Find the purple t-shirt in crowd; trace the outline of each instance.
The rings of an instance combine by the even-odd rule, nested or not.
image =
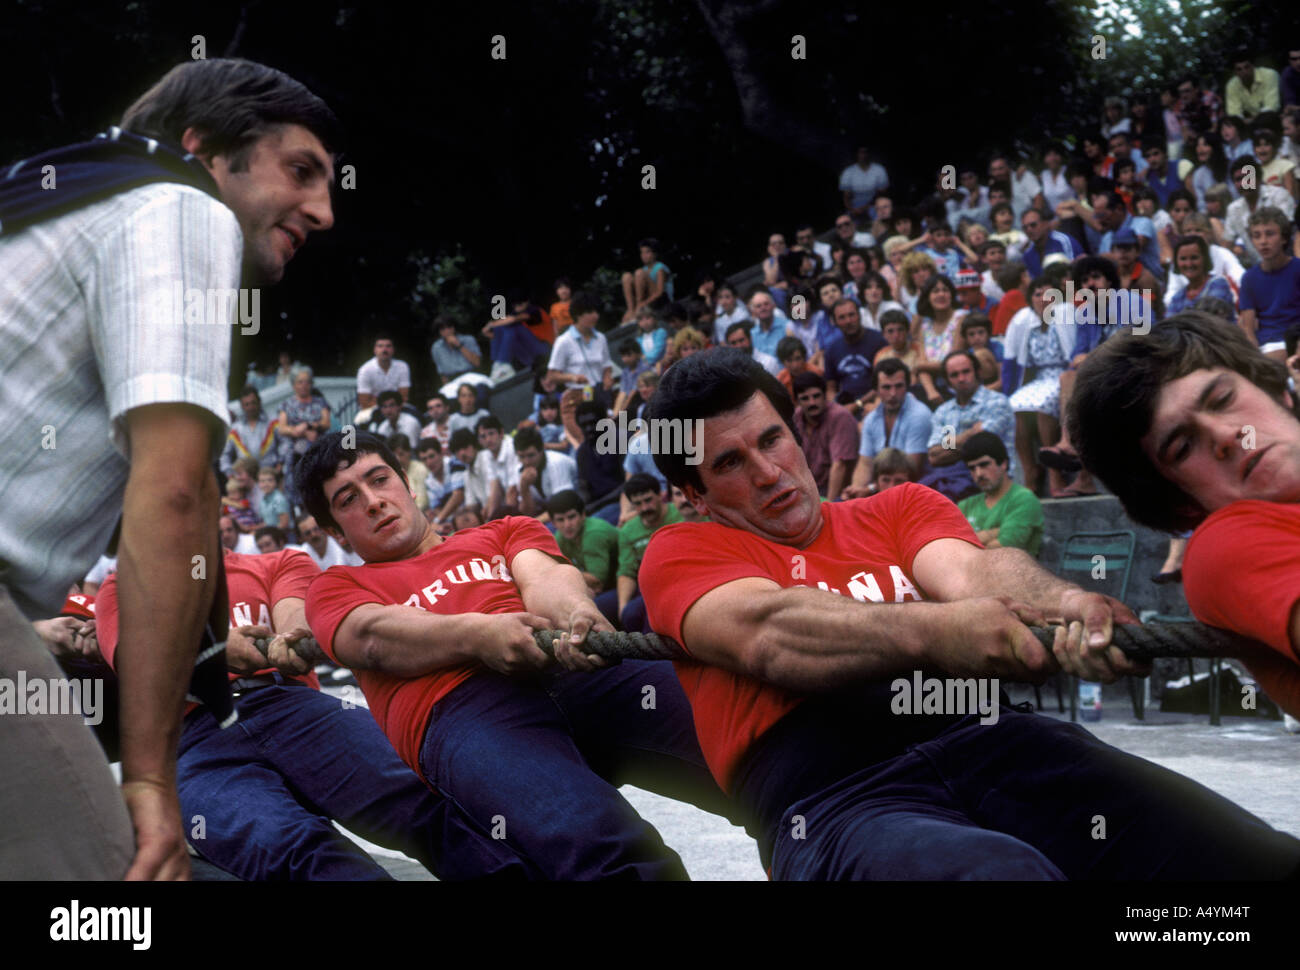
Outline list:
[[[1260,345],[1283,340],[1286,330],[1293,325],[1300,324],[1300,260],[1292,257],[1278,271],[1266,272],[1259,266],[1252,267],[1243,275],[1240,286],[1239,310],[1255,310],[1258,319],[1257,340]]]

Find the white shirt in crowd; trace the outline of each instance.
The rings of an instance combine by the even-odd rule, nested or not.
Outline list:
[[[555,451],[548,451],[545,455],[545,465],[540,477],[540,491],[537,484],[529,487],[535,502],[543,502],[561,491],[568,490],[577,490],[578,473],[576,460],[562,453]]]
[[[723,313],[720,307],[715,308],[714,330],[713,339],[714,344],[720,346],[725,345],[725,332],[729,326],[751,318],[746,306],[738,299],[735,304],[733,311],[729,314]]]
[[[517,457],[513,440],[509,435],[503,435],[500,449],[495,457],[489,449],[482,449],[475,460],[475,470],[482,477],[494,477],[501,481],[502,489],[506,490],[519,485],[521,466]]]
[[[411,388],[411,379],[409,366],[403,361],[393,358],[389,363],[389,367],[386,371],[381,367],[377,358],[372,358],[359,368],[357,375],[357,393],[375,396],[386,390],[399,391],[403,388]]]
[[[410,441],[413,453],[417,447],[421,432],[421,427],[418,419],[403,410],[398,416],[396,430],[386,418],[379,426],[376,432],[381,438],[385,438],[396,431],[406,435]]]
[[[327,536],[327,544],[324,556],[318,555],[310,543],[286,546],[287,549],[294,549],[307,553],[318,567],[324,570],[336,565],[361,566],[365,562],[354,552],[348,552],[332,537]],[[258,551],[254,545],[253,555]],[[237,547],[236,552],[244,551]]]
[[[597,387],[601,385],[605,369],[612,367],[606,336],[598,331],[593,331],[591,338],[584,340],[576,325],[569,328],[556,339],[547,369],[585,376],[591,386]],[[582,384],[571,383],[567,386],[578,387]]]
[[[108,576],[117,571],[117,558],[105,555],[101,555],[95,564],[84,578],[83,583],[94,583],[98,586],[102,586]]]

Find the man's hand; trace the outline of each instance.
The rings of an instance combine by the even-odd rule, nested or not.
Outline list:
[[[484,665],[505,675],[516,675],[544,669],[552,660],[536,645],[532,631],[549,629],[552,624],[543,616],[526,612],[503,614],[484,614],[480,620],[480,633],[474,653]]]
[[[273,665],[263,653],[258,650],[252,640],[259,638],[269,638],[275,635],[271,629],[265,626],[253,625],[247,625],[229,630],[226,645],[227,666],[232,672],[242,675],[249,675]]]
[[[601,588],[602,584],[600,578],[593,573],[584,571],[582,575],[593,597],[602,591]]]
[[[104,662],[97,638],[96,620],[91,619],[84,622],[79,630],[74,636],[74,645],[78,648],[81,655],[88,660],[98,662]]]
[[[136,852],[134,859],[124,878],[128,881],[184,881],[190,878],[190,865],[182,826],[178,796],[174,784],[150,780],[138,780],[122,783],[122,794],[131,818],[135,834]]]
[[[299,655],[294,649],[294,645],[303,640],[312,637],[312,632],[307,628],[295,627],[274,637],[268,645],[266,656],[270,663],[284,674],[294,676],[310,673],[314,666],[312,661]]]
[[[589,631],[613,631],[612,627],[591,600],[576,606],[570,614],[566,636],[554,645],[555,659],[569,671],[590,672],[608,666],[608,661],[594,654],[583,654],[581,646]]]
[[[1061,602],[1063,627],[1057,631],[1053,651],[1063,670],[1082,679],[1111,683],[1123,676],[1147,676],[1150,672],[1150,664],[1135,663],[1110,642],[1114,622],[1137,623],[1138,619],[1128,607],[1111,597],[1080,590],[1066,593]]]
[[[530,487],[537,484],[539,477],[537,469],[532,467],[525,467],[520,472],[520,483],[519,487],[521,491],[525,491]]]
[[[1044,624],[1044,616],[1029,606],[1006,597],[982,597],[945,604],[940,628],[932,641],[925,658],[955,676],[993,677],[1020,682],[1041,683],[1057,668],[1057,664],[1026,624]]]
[[[80,651],[77,636],[84,622],[78,618],[69,616],[62,616],[48,619],[34,621],[33,625],[38,635],[55,657],[67,657],[80,655]]]

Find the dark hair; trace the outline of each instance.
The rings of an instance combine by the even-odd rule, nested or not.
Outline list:
[[[1144,183],[1140,183],[1133,186],[1130,192],[1130,195],[1136,212],[1136,203],[1141,200],[1150,200],[1156,202],[1157,209],[1161,208],[1159,197],[1154,190],[1148,185]]]
[[[905,311],[893,308],[882,313],[879,322],[882,333],[885,327],[891,323],[901,323],[910,329],[910,322]]]
[[[659,494],[663,491],[659,480],[654,476],[648,473],[641,472],[632,475],[625,481],[622,487],[622,494],[629,499],[648,493]]]
[[[1078,258],[1073,264],[1072,269],[1073,279],[1077,285],[1082,285],[1083,280],[1094,273],[1100,273],[1105,277],[1108,287],[1113,290],[1120,289],[1120,279],[1117,266],[1114,261],[1106,257],[1093,255]]]
[[[723,347],[692,355],[677,362],[664,373],[657,391],[647,407],[646,418],[675,420],[705,419],[740,409],[757,393],[762,393],[798,441],[798,434],[794,425],[794,402],[781,383],[762,366],[741,350]],[[685,455],[664,449],[656,452],[654,459],[657,468],[671,484],[679,486],[690,484],[702,495],[705,491],[698,465],[687,464]]]
[[[1112,173],[1118,181],[1118,176],[1122,170],[1132,170],[1136,173],[1136,162],[1131,158],[1124,158],[1115,160],[1112,169]]]
[[[1235,175],[1237,172],[1249,167],[1258,172],[1261,167],[1257,159],[1250,155],[1242,155],[1232,160],[1229,171],[1229,175]]]
[[[1019,288],[1021,278],[1026,269],[1023,262],[1012,260],[1007,262],[999,269],[994,272],[994,280],[1005,293]]]
[[[1174,258],[1174,268],[1177,269],[1177,256],[1179,249],[1186,245],[1196,245],[1201,256],[1203,268],[1208,275],[1214,270],[1208,243],[1204,238],[1198,235],[1185,235],[1178,238],[1174,243],[1172,251]]]
[[[1175,202],[1180,200],[1188,202],[1192,210],[1195,211],[1197,207],[1195,195],[1182,187],[1171,192],[1164,207],[1166,211],[1170,210]]]
[[[962,446],[960,450],[960,458],[963,463],[975,461],[987,456],[991,458],[998,464],[1004,464],[1008,462],[1008,456],[1004,443],[995,433],[988,431],[980,431],[969,438]]]
[[[409,451],[411,450],[410,441],[406,434],[400,432],[396,432],[388,435],[384,438],[385,443],[395,454],[399,448]]]
[[[1115,493],[1133,521],[1167,532],[1193,529],[1207,514],[1194,498],[1162,476],[1145,452],[1140,441],[1148,434],[1160,391],[1168,383],[1202,369],[1223,368],[1236,372],[1278,401],[1287,387],[1286,366],[1263,355],[1235,325],[1193,309],[1167,318],[1145,335],[1119,334],[1090,353],[1080,368],[1067,417],[1069,435],[1083,464]]]
[[[963,337],[967,336],[969,330],[981,328],[987,330],[989,335],[992,336],[993,327],[990,318],[984,313],[979,311],[975,311],[967,314],[962,321],[959,330]]]
[[[778,343],[776,349],[776,356],[779,362],[784,363],[797,354],[802,354],[806,357],[808,352],[802,341],[796,337],[788,336],[782,338]]]
[[[820,389],[824,393],[827,388],[825,377],[810,369],[792,378],[792,388],[795,398],[803,391],[812,388]]]
[[[324,493],[324,483],[344,469],[351,467],[363,455],[376,454],[407,483],[407,477],[392,451],[384,441],[370,432],[357,431],[355,435],[355,447],[350,449],[343,446],[344,432],[335,431],[318,438],[300,458],[294,470],[294,480],[308,512],[323,529],[339,529],[330,512],[329,502]]]
[[[436,454],[442,454],[443,451],[441,443],[436,436],[427,436],[419,439],[416,450],[417,455],[423,452],[432,451]]]
[[[634,339],[626,339],[619,344],[618,351],[619,355],[630,354],[634,353],[639,356],[642,354],[642,349],[638,341]]]
[[[434,320],[433,324],[435,332],[439,333],[445,328],[450,328],[455,329],[457,325],[455,319],[449,315],[445,314],[439,314]]]
[[[492,430],[496,430],[504,434],[504,427],[500,419],[493,415],[489,414],[479,419],[475,427],[475,431],[481,431],[485,429]]]
[[[399,392],[391,389],[380,392],[377,396],[377,404],[381,406],[388,401],[396,401],[400,405],[402,402],[402,398]]]
[[[1252,143],[1257,144],[1262,141],[1274,147],[1278,146],[1280,142],[1279,136],[1272,130],[1266,127],[1256,127],[1252,133]]]
[[[949,312],[955,312],[957,305],[957,292],[954,283],[945,275],[935,273],[923,286],[918,297],[916,306],[918,314],[925,318],[932,318],[934,313],[931,303],[930,296],[934,289],[940,286],[945,286],[948,290],[952,299],[952,305]]]
[[[648,248],[652,250],[657,257],[659,253],[660,245],[659,241],[653,237],[647,237],[638,241],[638,249],[643,248]]]
[[[910,368],[898,357],[887,357],[879,362],[875,367],[872,376],[872,387],[878,389],[880,376],[890,376],[901,372],[905,378],[905,385],[910,386],[912,382]]]
[[[742,330],[748,335],[753,325],[752,321],[746,319],[730,324],[726,329],[724,336],[724,340],[728,340],[733,333],[738,330]]]
[[[336,152],[341,138],[337,118],[324,101],[309,91],[304,85],[278,70],[243,59],[216,58],[185,62],[173,68],[128,107],[119,123],[124,129],[179,146],[184,132],[191,126],[202,133],[199,154],[226,156],[233,172],[245,171],[254,142],[279,125],[298,124],[313,132],[328,152]]]
[[[978,362],[972,353],[968,350],[953,350],[944,356],[941,363],[941,368],[944,376],[947,377],[947,365],[950,360],[958,357],[962,357],[969,361],[976,374],[978,374],[979,368]]]
[[[264,525],[254,530],[254,537],[256,541],[265,536],[270,536],[280,548],[284,547],[287,541],[287,537],[285,532],[277,526],[271,525]]]
[[[600,307],[596,300],[584,291],[577,291],[570,296],[569,307],[570,316],[575,322],[580,317],[591,312],[599,312]]]
[[[245,384],[238,393],[238,398],[241,399],[250,395],[257,397],[260,404],[260,394],[257,388],[249,384]]]
[[[572,489],[567,489],[554,494],[546,503],[546,509],[552,518],[573,511],[584,513],[585,505],[579,493]]]
[[[516,453],[531,448],[535,448],[544,455],[545,451],[545,444],[540,432],[534,427],[524,427],[515,432],[514,439],[514,445]]]
[[[449,441],[449,448],[453,455],[467,447],[472,447],[477,451],[479,446],[475,432],[468,428],[460,428],[451,434]]]

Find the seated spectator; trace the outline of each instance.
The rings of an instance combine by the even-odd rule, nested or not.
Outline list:
[[[417,451],[418,457],[425,470],[424,481],[426,516],[441,533],[450,532],[452,516],[465,499],[465,468],[455,458],[446,456],[436,438],[425,438],[420,441]]]
[[[421,428],[418,419],[402,409],[403,401],[400,394],[394,391],[383,391],[378,396],[379,411],[383,419],[379,424],[376,433],[385,438],[395,433],[402,433],[408,440],[408,451],[413,450],[419,440]]]
[[[613,525],[598,517],[586,515],[582,498],[575,490],[557,492],[547,501],[546,510],[555,528],[556,542],[561,552],[581,573],[598,608],[612,625],[618,626],[618,599],[617,580],[619,560],[619,532]]]
[[[251,533],[245,533],[240,531],[233,518],[227,514],[222,514],[218,520],[219,539],[222,546],[227,549],[249,555],[256,555],[258,551],[255,539]]]
[[[1235,301],[1235,295],[1226,279],[1210,275],[1212,268],[1209,246],[1205,239],[1197,234],[1179,237],[1172,247],[1174,267],[1177,271],[1177,277],[1171,275],[1171,287],[1175,279],[1184,281],[1180,289],[1169,298],[1167,309],[1169,315],[1177,314],[1193,307],[1202,296],[1210,296],[1225,301],[1230,307]],[[1229,320],[1235,323],[1235,310]]]
[[[1193,194],[1195,208],[1204,210],[1206,193],[1212,186],[1227,183],[1229,158],[1225,153],[1224,146],[1217,134],[1209,133],[1197,137],[1194,149],[1195,167],[1185,178],[1183,188]]]
[[[985,297],[995,305],[1002,300],[1004,292],[996,280],[996,275],[1006,264],[1006,248],[1004,244],[990,238],[979,248],[980,261],[985,267],[981,273],[981,290]]]
[[[707,339],[703,333],[689,326],[682,328],[670,339],[664,356],[660,362],[660,374],[678,360],[688,357],[707,348],[708,344]],[[748,320],[743,326],[749,326]]]
[[[1162,265],[1174,263],[1172,247],[1176,239],[1185,234],[1184,225],[1187,216],[1193,213],[1196,207],[1195,196],[1186,189],[1180,188],[1171,193],[1166,210],[1152,209],[1155,203],[1154,196],[1149,189],[1139,198],[1138,205],[1151,220],[1156,229],[1160,249]],[[1166,292],[1173,293],[1172,286]]]
[[[1143,149],[1143,154],[1148,166],[1144,176],[1144,183],[1155,192],[1161,209],[1167,208],[1173,192],[1185,189],[1185,180],[1191,174],[1193,166],[1189,159],[1171,160],[1166,153],[1166,146],[1159,144],[1150,144]]]
[[[921,344],[924,349],[927,363],[921,366],[929,372],[938,374],[938,364],[951,350],[964,348],[960,333],[960,324],[967,311],[958,308],[956,287],[948,277],[940,275],[932,278],[925,284],[917,301],[916,312],[912,322],[912,340]]]
[[[900,235],[894,235],[885,239],[882,248],[886,261],[879,271],[889,284],[889,297],[896,301],[901,300],[901,264],[908,254],[907,243],[907,237]]]
[[[582,400],[582,392],[575,388],[565,392],[561,399],[561,416],[568,439],[575,449],[574,457],[578,464],[579,486],[589,513],[597,513],[611,522],[617,521],[619,513],[619,500],[624,480],[621,454],[616,449],[596,447],[599,440],[598,424],[608,416],[598,402]]]
[[[1270,68],[1255,66],[1250,52],[1240,51],[1234,59],[1232,67],[1234,76],[1228,80],[1225,90],[1224,109],[1227,115],[1238,116],[1248,123],[1253,121],[1263,113],[1279,111],[1281,103],[1278,72]]]
[[[961,224],[957,231],[957,241],[969,268],[979,272],[986,268],[979,253],[989,240],[989,230],[981,223],[967,222]]]
[[[1249,134],[1250,128],[1247,122],[1239,116],[1230,114],[1221,119],[1218,129],[1226,161],[1230,163],[1243,156],[1254,156],[1254,147]]]
[[[556,340],[548,364],[547,376],[551,381],[562,382],[568,387],[590,386],[597,399],[607,406],[612,400],[612,362],[605,336],[596,330],[600,312],[598,304],[586,294],[579,292],[570,300],[570,311],[575,324]]]
[[[802,440],[801,446],[820,494],[831,501],[836,501],[851,478],[858,442],[858,426],[853,414],[846,408],[827,398],[825,380],[810,369],[793,380],[794,399],[798,405],[794,419]]]
[[[423,463],[414,460],[411,445],[405,434],[395,432],[386,436],[385,443],[394,454],[405,473],[414,495],[417,507],[423,513],[428,507],[428,500],[425,484],[427,469]]]
[[[802,251],[813,253],[817,259],[817,273],[823,273],[829,271],[832,264],[830,243],[815,240],[815,227],[808,222],[796,228],[796,249]]]
[[[247,483],[232,477],[227,480],[225,496],[222,503],[222,513],[233,519],[240,533],[251,533],[262,524],[262,520],[252,508],[248,496],[249,492]]]
[[[490,415],[477,422],[476,431],[481,450],[475,460],[480,466],[477,470],[481,476],[498,478],[503,489],[503,504],[513,509],[519,508],[521,467],[512,438],[505,434],[503,424],[496,416]],[[486,516],[490,520],[497,509],[493,508]]]
[[[979,174],[973,165],[964,165],[958,169],[958,198],[946,200],[946,213],[950,227],[955,231],[964,223],[988,226],[989,218],[988,211],[989,207],[987,187],[980,184]]]
[[[1033,491],[1038,491],[1040,474],[1034,438],[1036,432],[1041,446],[1055,445],[1060,434],[1060,377],[1070,363],[1076,337],[1074,321],[1067,319],[1064,306],[1048,302],[1053,283],[1045,276],[1040,276],[1032,282],[1030,306],[1019,312],[1008,328],[1003,369],[1003,386],[1016,417],[1015,447],[1024,471],[1025,484]],[[1059,470],[1048,468],[1053,497],[1063,497],[1065,485]]]
[[[438,374],[444,383],[467,371],[475,370],[480,366],[482,359],[478,343],[472,335],[462,335],[457,333],[455,320],[445,315],[439,315],[433,323],[439,338],[431,345],[431,356]]]
[[[620,344],[619,351],[622,368],[619,377],[619,390],[612,409],[616,414],[626,408],[628,402],[635,393],[637,380],[640,375],[650,368],[650,364],[643,356],[641,345],[635,339],[627,339]]]
[[[876,455],[873,464],[873,475],[869,488],[871,495],[915,480],[910,462],[903,452],[894,448],[885,448]]]
[[[799,375],[809,371],[819,374],[823,373],[821,368],[808,362],[808,357],[805,346],[798,337],[785,337],[778,345],[778,359],[783,366],[777,377],[793,398],[793,379]]]
[[[357,389],[358,411],[363,413],[376,405],[378,394],[385,390],[398,391],[404,403],[408,398],[411,386],[410,368],[406,362],[394,358],[394,343],[392,337],[384,332],[375,337],[373,346],[374,356],[360,367],[357,373]],[[297,376],[294,381],[296,391]]]
[[[1213,245],[1230,246],[1232,241],[1227,232],[1226,221],[1229,207],[1240,194],[1234,185],[1216,184],[1207,189],[1205,194],[1204,211],[1193,213],[1188,218],[1200,216],[1206,218],[1209,229],[1208,241]],[[1239,258],[1234,254],[1232,258],[1240,264]]]
[[[537,359],[549,356],[555,339],[553,323],[545,312],[519,293],[511,301],[512,313],[504,318],[491,320],[481,328],[483,336],[490,340],[489,355],[493,363],[489,377],[494,384],[504,381],[520,370],[530,370]]]
[[[997,284],[1004,294],[998,303],[990,317],[993,324],[993,335],[1000,337],[1005,335],[1011,319],[1028,305],[1027,294],[1032,278],[1023,264],[1018,261],[1011,261],[1002,266],[995,274]]]
[[[300,545],[288,547],[307,553],[318,568],[322,571],[336,565],[361,565],[360,559],[349,553],[333,538],[321,529],[312,515],[301,516],[296,525],[296,531],[301,541]]]
[[[921,238],[927,241],[921,250],[931,257],[939,274],[953,278],[965,263],[954,241],[953,231],[946,218],[934,218],[928,225],[928,232]]]
[[[661,360],[664,354],[668,337],[668,330],[661,325],[654,310],[649,307],[644,307],[637,311],[636,320],[638,331],[636,338],[644,361],[648,366],[654,366]]]
[[[265,523],[286,531],[291,527],[290,503],[281,489],[282,475],[273,468],[265,467],[259,470],[257,483],[260,497],[259,504],[259,515]]]
[[[484,519],[476,506],[472,508],[463,508],[454,513],[452,521],[453,527],[453,534],[461,532],[484,525]]]
[[[1081,244],[1063,232],[1052,228],[1053,218],[1049,211],[1031,208],[1022,213],[1021,224],[1027,243],[1019,250],[1018,257],[1034,277],[1041,273],[1044,259],[1052,253],[1062,253],[1070,262],[1083,253]]]
[[[467,429],[473,432],[477,427],[478,422],[490,414],[487,410],[479,406],[479,398],[475,386],[470,384],[462,384],[457,391],[457,401],[458,411],[450,416],[447,422],[449,446],[451,437],[459,430]]]
[[[978,380],[978,367],[970,351],[952,351],[942,363],[945,378],[954,395],[933,412],[927,459],[933,471],[922,478],[922,484],[928,484],[950,497],[960,496],[974,486],[968,471],[959,461],[961,446],[976,433],[987,430],[997,435],[1010,453],[1014,443],[1016,428],[1015,416],[1007,396],[984,387]],[[1010,472],[1014,478],[1018,473],[1015,455],[1011,454]]]
[[[987,300],[982,291],[980,274],[976,270],[969,268],[962,269],[953,281],[957,295],[957,311],[964,314],[972,312],[987,313],[994,305],[992,301]]]
[[[254,536],[259,552],[265,556],[284,550],[288,541],[285,531],[275,526],[263,525],[254,532]]]
[[[1245,266],[1254,266],[1261,258],[1252,245],[1249,218],[1261,208],[1273,207],[1281,210],[1288,222],[1294,219],[1296,202],[1289,192],[1281,186],[1263,184],[1258,181],[1259,164],[1253,157],[1244,156],[1231,163],[1231,177],[1241,196],[1229,204],[1224,221],[1224,241]]]
[[[900,308],[887,311],[881,316],[883,335],[888,344],[877,352],[872,365],[878,367],[883,360],[893,358],[903,362],[916,381],[916,385],[924,399],[932,408],[943,401],[943,396],[937,388],[932,374],[923,370],[922,365],[927,361],[923,346],[911,338],[911,325],[907,314]]]
[[[775,376],[780,372],[781,366],[776,358],[755,349],[751,341],[751,333],[754,326],[753,321],[748,320],[733,324],[729,327],[725,336],[726,345],[742,351],[748,354],[766,370]],[[857,307],[850,301],[843,301],[853,305],[855,318],[857,315]]]
[[[867,229],[870,235],[877,240],[886,240],[895,233],[893,226],[894,208],[893,197],[888,192],[882,191],[877,193],[873,203],[874,214]]]
[[[991,390],[1000,391],[1002,386],[1001,375],[1002,351],[1000,345],[991,341],[992,325],[987,315],[979,312],[971,312],[962,321],[960,332],[967,349],[973,354],[978,365],[980,382]]]
[[[636,390],[629,402],[626,409],[631,417],[641,417],[646,406],[658,385],[660,376],[654,369],[644,371],[638,378]],[[566,453],[570,453],[571,449],[566,438]]]
[[[1125,228],[1115,233],[1112,246],[1121,286],[1138,296],[1152,308],[1147,318],[1153,321],[1163,317],[1163,287],[1150,271],[1139,259],[1140,240],[1131,228]]]
[[[645,606],[638,587],[638,575],[643,556],[653,534],[663,526],[683,521],[675,505],[665,502],[658,478],[646,475],[637,475],[628,480],[622,487],[623,493],[632,504],[637,514],[618,529],[618,563],[617,586],[618,613],[622,628],[630,632],[651,632],[645,614]]]
[[[462,500],[456,504],[479,511],[485,522],[497,509],[505,504],[505,493],[490,453],[485,461],[478,461],[483,453],[479,437],[473,430],[462,428],[454,432],[451,439],[451,449],[454,456],[465,469]]]
[[[1059,203],[1076,198],[1074,190],[1070,184],[1069,173],[1067,166],[1068,154],[1063,144],[1057,141],[1051,141],[1044,146],[1042,155],[1044,167],[1039,174],[1045,206],[1048,211],[1054,211]]]
[[[789,318],[778,309],[770,291],[766,287],[756,286],[749,291],[747,302],[753,325],[749,333],[755,351],[760,352],[775,360],[776,346],[783,337],[788,335]]]
[[[626,306],[623,322],[628,322],[634,319],[637,311],[665,294],[669,300],[673,300],[673,284],[671,272],[665,264],[659,261],[659,242],[653,238],[639,240],[638,247],[641,266],[633,272],[625,272],[622,277],[622,288]]]
[[[970,523],[981,543],[987,548],[1012,547],[1024,549],[1030,556],[1038,557],[1045,525],[1041,504],[1031,490],[1013,481],[1008,472],[1009,462],[1008,454],[1001,440],[990,432],[979,432],[968,439],[961,448],[961,457],[980,493],[961,500],[957,506]]]
[[[568,278],[562,277],[554,282],[553,287],[555,299],[550,305],[549,313],[553,321],[556,335],[563,333],[572,323],[569,306],[572,293],[572,286]]]
[[[903,305],[889,298],[889,286],[883,275],[875,271],[868,271],[860,281],[857,301],[860,305],[863,325],[867,328],[878,332],[882,331],[882,315],[892,310],[904,311]]]
[[[1277,208],[1262,206],[1250,216],[1248,225],[1251,243],[1260,261],[1248,270],[1242,278],[1240,297],[1240,326],[1251,342],[1257,345],[1266,356],[1279,360],[1286,359],[1285,336],[1288,330],[1300,323],[1300,260],[1292,255],[1293,228],[1289,217]]]
[[[449,442],[451,431],[449,420],[450,414],[448,400],[440,394],[436,394],[427,401],[425,423],[420,432],[421,439],[432,437],[437,439],[442,449],[445,450]]]
[[[1262,184],[1280,187],[1289,193],[1295,199],[1300,188],[1296,178],[1295,162],[1279,154],[1280,140],[1279,135],[1269,128],[1259,128],[1254,132],[1253,139],[1256,157],[1261,165],[1259,179]]]
[[[863,420],[851,485],[844,490],[843,498],[862,497],[872,492],[871,483],[874,479],[876,457],[886,449],[897,449],[907,457],[910,480],[920,479],[924,469],[933,416],[928,408],[909,392],[912,376],[907,366],[898,358],[881,360],[872,377],[879,404]]]
[[[1023,161],[1017,161],[1013,165],[1013,159],[1006,155],[999,153],[990,157],[988,168],[990,188],[989,197],[991,202],[994,197],[993,186],[1006,183],[1010,188],[1011,195],[1010,200],[1017,218],[1026,210],[1033,207],[1041,207],[1045,204],[1038,179]]]
[[[831,311],[835,303],[847,296],[836,276],[828,274],[819,278],[814,284],[818,306],[805,323],[791,321],[788,335],[798,338],[804,344],[808,358],[820,364],[824,361],[824,350],[838,332],[831,317]],[[865,267],[865,261],[859,256],[853,257]],[[849,297],[857,303],[856,297]]]
[[[875,240],[870,232],[859,230],[855,219],[847,212],[837,217],[834,224],[836,240],[848,249],[865,249],[875,245]]]
[[[915,314],[920,291],[937,272],[934,261],[930,256],[923,252],[911,252],[903,258],[899,270],[899,285],[896,298],[910,314]]]
[[[238,458],[249,457],[255,459],[260,467],[278,467],[281,462],[281,447],[276,430],[276,421],[264,412],[258,390],[249,384],[241,389],[239,398],[241,411],[240,419],[232,422],[219,461],[220,472],[229,476]]]
[[[870,222],[873,203],[878,194],[889,188],[889,178],[885,169],[877,162],[872,161],[870,150],[866,147],[859,147],[856,151],[855,163],[845,168],[840,174],[839,187],[846,212],[843,217],[864,225]]]
[[[886,345],[882,334],[862,326],[860,310],[852,300],[842,298],[833,308],[833,320],[839,332],[825,350],[825,374],[828,394],[831,399],[848,407],[855,417],[862,413],[864,398],[870,393],[873,362],[878,351]]]
[[[713,329],[713,344],[720,345],[724,344],[726,329],[732,324],[749,318],[748,308],[738,299],[735,289],[730,283],[723,281],[717,289],[717,301]]]
[[[546,450],[570,454],[571,449],[566,439],[564,429],[560,417],[560,407],[558,395],[546,394],[539,400],[536,422],[537,429],[542,437]],[[642,376],[647,373],[653,373],[653,371],[642,371]],[[634,391],[633,399],[637,397]]]
[[[285,472],[290,500],[298,501],[293,478],[293,469],[297,460],[321,434],[326,433],[330,427],[330,410],[324,397],[314,392],[312,368],[303,366],[295,370],[292,381],[293,394],[283,402],[277,420],[277,431],[281,444],[281,463]],[[358,399],[364,397],[370,402],[366,407],[373,407],[375,394],[358,392]],[[376,341],[376,348],[382,347],[385,341]],[[392,341],[387,341],[390,354]]]
[[[518,473],[519,508],[526,515],[538,516],[546,514],[546,503],[556,494],[577,489],[577,465],[575,460],[562,453],[546,450],[541,434],[535,428],[524,428],[517,431],[513,443],[520,469]]]
[[[1003,243],[1009,253],[1022,251],[1028,240],[1025,234],[1015,227],[1015,213],[1010,201],[1002,200],[995,203],[990,210],[993,228],[990,238]]]
[[[1216,243],[1212,221],[1205,213],[1192,212],[1183,219],[1184,235],[1194,235],[1203,238],[1208,243],[1211,261],[1211,276],[1223,278],[1229,283],[1235,301],[1239,292],[1240,282],[1245,270],[1232,250]],[[1186,278],[1177,273],[1177,267],[1172,265],[1168,286],[1168,292],[1174,292],[1186,286]]]

